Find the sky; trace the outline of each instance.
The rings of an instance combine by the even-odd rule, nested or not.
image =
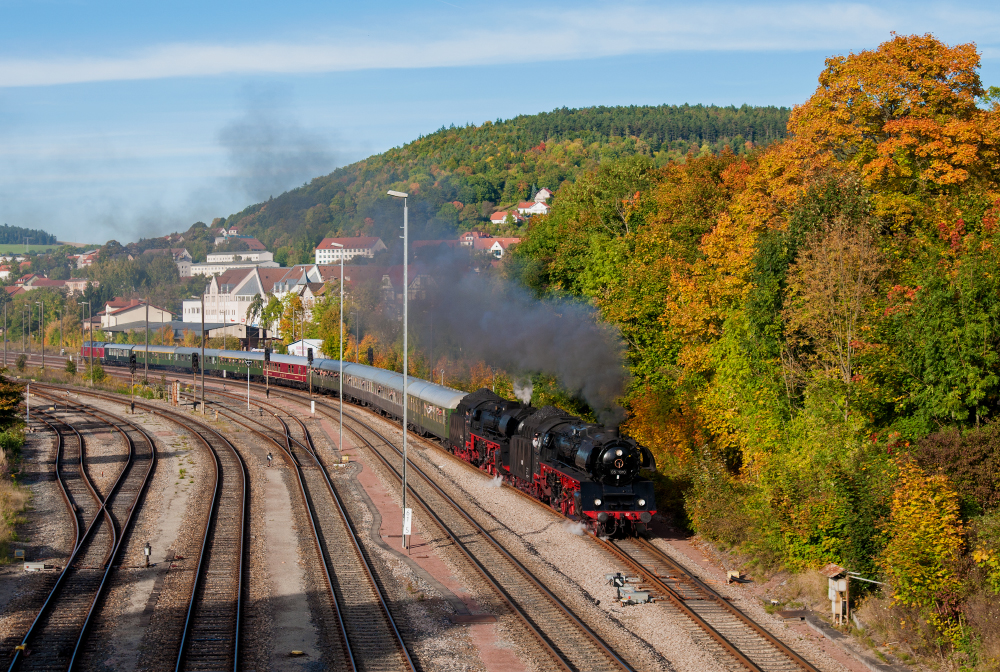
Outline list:
[[[950,44],[975,42],[981,51],[983,84],[1000,85],[1000,8],[991,3],[647,2],[498,2],[426,0],[403,2],[94,2],[87,0],[0,0],[4,29],[0,47],[0,223],[44,229],[65,241],[100,243],[113,238],[123,243],[187,228],[191,223],[228,215],[339,167],[452,124],[474,123],[566,107],[643,104],[795,105],[809,98],[827,56],[874,48],[895,33],[930,33]]]

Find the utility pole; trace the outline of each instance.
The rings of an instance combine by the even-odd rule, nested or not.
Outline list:
[[[148,329],[149,325],[148,318],[149,300],[147,296],[145,310],[145,342],[144,365],[144,384],[148,385],[148,358],[149,338]]]
[[[201,372],[201,408],[203,417],[206,413],[205,406],[205,387],[204,374],[205,366],[204,362],[205,354],[205,323],[204,296],[204,292],[201,297],[201,308],[200,312],[201,316],[201,356],[200,360]]]
[[[40,328],[39,326],[41,345],[41,353],[42,357],[41,362],[41,369],[44,370],[45,366],[45,358],[44,335],[45,337],[44,328],[44,303],[40,301],[36,302],[40,308]]]

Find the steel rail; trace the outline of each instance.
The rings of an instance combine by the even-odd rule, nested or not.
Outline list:
[[[343,616],[333,583],[328,559],[323,550],[313,508],[310,504],[303,480],[301,467],[297,459],[291,451],[290,444],[291,439],[286,430],[286,446],[282,447],[281,443],[270,436],[252,428],[226,412],[234,422],[243,426],[276,445],[284,455],[287,462],[291,463],[295,468],[297,482],[305,505],[313,535],[316,550],[322,561],[321,563],[334,612],[337,618],[338,626],[344,647],[352,670],[356,672],[357,668],[355,657],[351,648],[344,624]]]
[[[410,460],[410,466],[434,492],[452,506],[454,511],[462,517],[532,585],[555,605],[580,631],[620,669],[630,671],[634,669],[616,653],[592,630],[508,551],[420,468]],[[563,653],[558,652],[554,645],[508,593],[434,510],[412,487],[408,485],[408,490],[429,516],[444,530],[466,557],[505,600],[514,612],[528,627],[545,648],[564,669],[570,670],[575,669]],[[380,451],[358,431],[351,427],[344,427],[367,445],[393,475],[401,481],[401,474]],[[380,433],[352,415],[345,413],[345,417],[372,433],[401,458],[402,452]]]
[[[217,438],[231,452],[240,471],[243,496],[241,502],[237,577],[234,634],[231,654],[233,658],[233,671],[238,672],[240,663],[240,625],[243,611],[242,598],[244,590],[244,564],[246,549],[245,539],[247,527],[246,520],[249,510],[247,503],[249,492],[248,478],[243,460],[233,445],[222,435],[210,427],[194,419],[141,402],[136,401],[135,405],[186,429],[200,440],[212,454],[215,479],[211,506],[205,517],[205,525],[189,601],[182,630],[181,639],[175,666],[175,672],[180,672],[186,660],[187,646],[197,602],[197,594],[205,573],[206,551],[218,512],[218,504],[222,494],[219,487],[219,481],[222,476],[222,463],[218,453],[205,435]],[[112,393],[104,393],[94,390],[73,389],[77,394],[103,399],[117,403],[126,403]],[[69,390],[65,387],[48,385],[54,389]]]
[[[526,580],[548,599],[616,665],[623,670],[633,670],[630,666],[605,644],[602,639],[541,583],[515,558],[456,502],[410,460],[411,468],[416,470],[428,485],[440,496],[492,546],[507,559]],[[462,540],[409,485],[408,490],[430,517],[434,520],[479,573],[487,580],[543,647],[564,670],[574,670],[564,655],[558,652],[541,630],[521,608],[514,599],[479,561]],[[402,480],[398,471],[376,448],[354,428],[344,427],[369,447],[373,453],[397,479]],[[401,452],[379,432],[351,414],[344,416],[371,432],[400,456]],[[282,389],[279,396],[308,403],[304,396]],[[335,410],[321,401],[316,408]],[[333,415],[323,413],[332,420],[337,421]],[[326,477],[325,466],[321,469]]]
[[[67,402],[50,395],[39,395],[55,402],[63,401],[68,409],[93,417],[110,425],[120,433],[129,447],[129,460],[108,496],[108,501],[117,496],[124,481],[131,473],[132,468],[140,457],[136,453],[134,441],[117,423],[127,426],[141,435],[149,447],[148,464],[134,497],[129,505],[124,522],[119,522],[120,532],[109,561],[105,565],[105,571],[81,628],[68,668],[72,670],[91,623],[93,615],[104,594],[105,587],[116,559],[119,554],[127,532],[131,529],[134,514],[148,487],[152,471],[157,461],[155,443],[145,430],[136,424],[107,411],[76,402]],[[110,420],[99,416],[107,416]]]
[[[245,416],[229,408],[223,408],[226,415],[242,426],[270,441],[286,454],[295,467],[301,493],[306,505],[329,587],[347,649],[353,666],[356,662],[349,641],[330,573],[333,569],[330,561],[320,542],[312,507],[309,501],[302,475],[301,463],[292,450],[293,443],[301,447],[315,463],[323,477],[329,493],[347,529],[357,556],[375,592],[384,615],[402,654],[411,670],[416,669],[406,645],[391,613],[384,594],[378,583],[375,573],[362,549],[359,536],[328,476],[327,471],[312,445],[311,437],[302,422],[290,414],[299,424],[309,445],[308,447],[292,436],[288,426],[278,413],[282,409],[270,403],[256,400],[252,402],[260,408],[269,407],[267,412],[281,424],[286,447],[282,447],[278,441],[238,419],[241,417],[274,433],[274,429],[254,418]],[[242,397],[216,390],[212,392],[217,396],[243,401]]]
[[[78,522],[73,522],[76,535],[76,542],[72,553],[20,643],[15,649],[14,655],[8,668],[9,671],[17,670],[23,663],[22,652],[26,651],[29,644],[38,634],[36,629],[41,627],[42,622],[54,606],[67,578],[74,569],[73,565],[84,546],[94,533],[103,514],[104,522],[108,527],[112,541],[111,548],[105,555],[102,564],[107,566],[117,540],[117,534],[110,515],[106,507],[107,501],[97,493],[86,472],[84,456],[85,442],[81,433],[70,424],[43,411],[37,411],[38,415],[43,415],[52,419],[52,423],[47,422],[57,433],[61,433],[54,425],[61,425],[71,430],[77,437],[80,446],[79,461],[79,475],[87,490],[98,505],[98,509],[81,535]],[[56,463],[57,479],[64,491],[64,497],[69,501],[62,479],[60,466],[63,443],[60,439],[60,451]],[[70,508],[74,521],[84,513],[77,513],[71,503]],[[116,487],[121,478],[121,473],[114,486]]]
[[[631,539],[629,541],[677,574],[685,581],[716,603],[801,668],[810,672],[820,672],[817,668],[794,651],[724,598],[717,592],[682,566],[675,560],[647,540],[641,539]],[[655,571],[647,567],[616,544],[600,541],[613,547],[613,552],[642,575],[673,602],[684,599],[677,591],[662,580]],[[710,627],[699,615],[698,624],[706,629]]]

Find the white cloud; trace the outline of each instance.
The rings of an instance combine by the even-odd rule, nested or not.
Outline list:
[[[421,29],[375,40],[351,33],[338,40],[296,43],[282,41],[236,44],[169,43],[121,56],[29,58],[0,58],[0,87],[48,85],[102,81],[212,76],[232,74],[290,74],[392,68],[421,68],[561,60],[671,51],[730,51],[833,50],[873,46],[888,37],[891,30],[902,32],[934,32],[946,39],[958,27],[965,41],[982,35],[981,41],[990,42],[1000,22],[995,12],[947,12],[915,6],[903,16],[865,3],[813,4],[722,4],[674,8],[623,4],[612,9],[584,7],[569,11],[537,12],[528,20],[501,23],[498,28],[466,28],[466,24],[437,26],[437,36]],[[474,21],[481,26],[490,22]]]

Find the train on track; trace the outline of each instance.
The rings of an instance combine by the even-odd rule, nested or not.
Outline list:
[[[453,454],[568,515],[577,517],[595,533],[611,536],[645,536],[656,507],[653,483],[640,472],[656,469],[652,452],[629,438],[620,436],[617,429],[586,422],[553,406],[538,408],[505,399],[484,388],[470,394],[410,376],[406,395],[408,427],[414,432],[438,438]],[[135,345],[85,341],[81,356],[99,358],[102,365],[128,367],[132,361],[140,368],[191,374],[203,367],[206,376],[268,383],[301,389],[311,387],[316,392],[338,395],[341,361],[269,353],[204,349],[187,347]],[[398,421],[403,415],[403,379],[402,374],[362,364],[343,362],[343,398]]]

